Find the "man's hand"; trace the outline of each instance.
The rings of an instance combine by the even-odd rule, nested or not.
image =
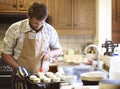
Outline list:
[[[51,63],[52,59],[52,53],[50,52],[46,52],[43,54],[44,56],[43,60],[46,61],[50,61]]]
[[[30,76],[30,72],[25,68],[21,66],[19,66],[17,70],[16,76],[17,74],[19,77],[23,79],[28,76]]]

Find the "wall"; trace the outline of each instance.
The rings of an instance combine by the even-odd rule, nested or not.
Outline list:
[[[10,24],[1,24],[0,22],[0,43],[2,41],[7,28],[8,28]]]
[[[102,55],[104,53],[104,49],[102,48],[101,47],[102,44],[105,43],[106,38],[107,40],[111,40],[111,36],[112,24],[112,11],[111,13],[112,9],[112,3],[111,5],[112,1],[113,0],[96,0],[96,18],[97,16],[96,21],[96,28],[97,26],[96,30],[97,34],[96,35],[94,43],[95,41],[96,45],[97,43],[100,49]]]
[[[89,43],[93,43],[94,41],[94,37],[92,36],[87,36],[89,35],[84,36],[74,35],[70,36],[59,36],[60,40],[60,42],[64,50],[70,49],[71,48],[77,50],[77,49],[80,50],[81,48],[81,51],[83,47],[84,49],[84,45],[85,46]]]

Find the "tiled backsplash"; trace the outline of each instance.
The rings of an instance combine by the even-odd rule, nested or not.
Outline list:
[[[65,36],[59,36],[61,45],[62,45],[62,47],[64,50],[71,49],[71,48],[77,50],[79,50],[86,46],[87,44],[92,43],[93,43],[94,39],[93,41],[94,37],[92,36],[82,36],[84,35],[80,36],[78,35],[74,35],[70,36],[72,35],[68,36],[69,35]]]
[[[0,24],[0,42],[3,40],[6,30],[10,25],[11,24]]]
[[[78,36],[80,35],[59,35],[60,41],[60,43],[63,49],[66,50],[71,48],[77,50],[84,48],[82,47],[88,44],[89,43],[93,43],[94,36],[93,38],[93,36],[89,36],[85,35],[87,36],[82,35]],[[7,28],[11,25],[9,24],[0,24],[0,41],[2,41]]]

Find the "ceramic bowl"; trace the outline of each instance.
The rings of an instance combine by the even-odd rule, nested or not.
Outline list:
[[[70,85],[76,82],[77,78],[77,76],[75,75],[67,75],[66,77],[66,81],[67,81],[69,85],[70,83]]]
[[[98,85],[99,83],[99,81],[103,80],[105,77],[105,73],[98,71],[94,71],[92,72],[82,73],[80,76],[81,79],[83,83],[83,85]]]

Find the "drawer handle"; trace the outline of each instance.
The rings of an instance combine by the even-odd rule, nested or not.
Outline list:
[[[24,5],[20,5],[21,9],[23,6]]]

